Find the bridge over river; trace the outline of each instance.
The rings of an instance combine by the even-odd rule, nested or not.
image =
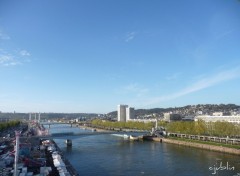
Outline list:
[[[45,138],[51,138],[49,139],[55,138],[60,139],[64,139],[68,138],[69,139],[73,139],[83,137],[100,135],[113,134],[117,134],[122,135],[127,133],[131,133],[131,132],[136,134],[137,133],[141,134],[149,132],[147,131],[134,131],[134,132],[131,130],[124,130],[124,129],[120,131],[119,130],[115,131],[110,131],[100,130],[100,131],[93,129],[95,128],[87,127],[83,126],[84,131],[78,132],[71,132],[73,131],[68,132],[64,132],[60,131],[62,130],[60,126],[59,130],[55,133],[54,132],[52,133],[44,136],[40,136],[38,137]],[[43,122],[40,124],[50,128],[50,126],[55,125],[62,125],[64,124],[71,127],[77,127],[80,125],[78,124],[63,122]]]
[[[77,133],[71,132],[55,133],[50,134],[48,135],[42,136],[38,136],[39,138],[48,139],[73,139],[82,137],[93,136],[99,135],[114,134],[126,134],[126,132],[109,131],[103,132],[99,132],[95,131],[93,132],[89,131],[91,132],[81,132]]]
[[[76,123],[64,122],[42,122],[39,124],[44,125],[49,127],[47,128],[51,128],[52,125],[59,125],[66,124],[71,126],[72,128],[74,124],[75,125],[77,126],[80,124]]]
[[[130,132],[131,133],[130,131],[103,131],[105,130],[98,131],[94,129],[90,128],[83,127],[84,130],[79,132],[80,131],[63,131],[65,130],[61,127],[58,128],[60,129],[55,132],[49,133],[45,135],[41,135],[31,136],[30,138],[34,138],[49,139],[75,139],[84,137],[101,135],[114,134],[121,136],[122,136],[125,134]],[[43,125],[47,127],[51,125],[52,125],[56,126],[65,124],[65,125],[73,127],[73,124],[70,123],[56,122],[51,123],[51,122],[44,122],[40,124]],[[25,136],[19,137],[23,139],[25,138],[29,138],[29,137]],[[143,132],[133,132],[136,133],[143,134]],[[78,124],[74,124],[74,125],[78,126]]]

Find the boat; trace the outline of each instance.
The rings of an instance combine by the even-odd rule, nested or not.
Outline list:
[[[162,142],[162,138],[158,136],[154,135],[144,135],[143,138],[143,140],[152,141]]]
[[[136,136],[134,136],[130,135],[129,138],[129,139],[134,141],[138,141],[140,139]]]
[[[158,130],[157,118],[156,120],[156,124],[154,128],[152,128],[152,132],[151,130],[150,134],[143,135],[142,138],[144,140],[153,141],[162,142],[162,139],[165,137],[162,135],[166,135],[166,133],[165,129],[161,127],[161,130]]]

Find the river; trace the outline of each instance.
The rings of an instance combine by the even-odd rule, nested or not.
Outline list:
[[[104,176],[133,176],[137,175],[156,176],[204,176],[212,175],[223,176],[240,176],[240,157],[234,155],[193,148],[171,144],[145,141],[127,141],[120,137],[115,136],[109,134],[94,136],[72,138],[73,146],[68,148],[65,143],[65,139],[54,139],[63,152],[66,157],[81,176],[95,175]],[[70,127],[70,125],[51,125],[50,133],[67,132],[85,132],[88,131],[77,127]]]

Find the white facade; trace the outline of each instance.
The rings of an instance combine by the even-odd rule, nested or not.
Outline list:
[[[202,111],[198,111],[197,113],[198,115],[202,115],[204,113]]]
[[[152,122],[156,122],[156,119],[131,119],[128,121],[138,122],[142,122],[147,123]]]
[[[206,122],[212,122],[223,121],[227,122],[236,123],[240,124],[240,115],[236,115],[238,116],[197,116],[195,117],[195,121],[197,121],[201,119],[202,120]]]
[[[223,116],[223,112],[215,112],[211,115],[216,116]]]
[[[134,108],[130,107],[127,107],[126,110],[126,121],[128,121],[135,118],[135,112]]]
[[[118,121],[126,122],[126,108],[129,106],[127,105],[118,105]]]

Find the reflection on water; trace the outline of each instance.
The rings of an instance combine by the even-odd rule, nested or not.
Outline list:
[[[72,140],[73,144],[72,148],[67,147],[64,142],[64,139],[55,139],[56,142],[65,154],[65,155],[71,163],[81,175],[102,175],[106,176],[115,175],[167,175],[174,176],[172,175],[187,176],[204,176],[208,175],[229,176],[240,175],[240,157],[232,155],[215,152],[171,144],[152,142],[147,142],[135,141],[135,142],[123,140],[122,138],[111,135],[101,135],[97,136],[81,137]],[[64,132],[84,132],[84,130],[64,125],[53,125],[50,129],[53,133],[60,129],[64,129]],[[228,170],[223,167],[219,169],[220,166],[225,166],[227,165],[234,166],[234,170]],[[218,168],[217,173],[213,174],[213,168]]]
[[[69,153],[73,152],[72,151],[72,146],[67,146],[66,148],[66,152]]]

